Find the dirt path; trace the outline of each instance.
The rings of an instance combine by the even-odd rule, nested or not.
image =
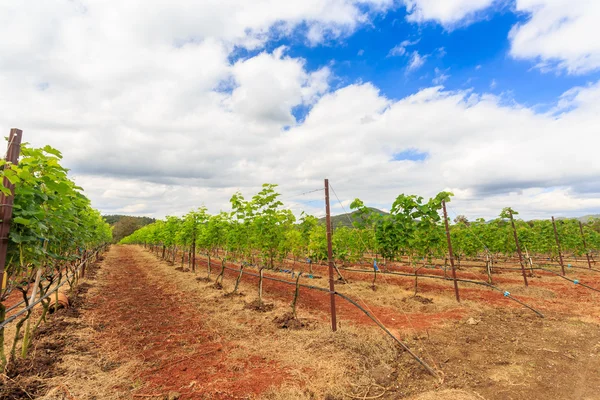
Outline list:
[[[444,377],[443,384],[430,376],[359,311],[338,300],[341,329],[332,334],[329,324],[326,293],[301,289],[298,310],[302,330],[282,329],[280,318],[289,312],[294,288],[279,282],[264,282],[264,299],[273,309],[264,313],[248,307],[256,298],[256,277],[244,276],[238,295],[230,295],[237,273],[227,272],[221,289],[213,285],[220,268],[213,267],[212,281],[205,281],[206,265],[202,262],[196,274],[185,272],[137,246],[113,246],[105,256],[96,279],[82,282],[75,306],[48,322],[34,341],[34,358],[20,362],[22,376],[13,375],[16,393],[21,386],[43,400],[132,399],[192,399],[339,400],[363,398],[427,400],[437,398],[460,400],[489,399],[600,399],[600,333],[594,298],[553,299],[566,307],[559,313],[551,306],[545,319],[501,301],[488,304],[469,300],[458,307],[445,288],[441,294],[424,282],[422,301],[415,301],[409,279],[382,281],[374,292],[367,281],[356,280],[347,290],[364,299],[386,324]],[[538,289],[530,295],[547,295]]]
[[[178,393],[184,398],[199,398],[198,393],[210,398],[245,398],[263,391],[280,380],[277,365],[254,357],[239,359],[230,356],[234,345],[217,332],[206,327],[204,322],[206,318],[194,303],[195,299],[178,290],[171,282],[158,280],[151,276],[139,248],[118,246],[106,256],[105,272],[101,289],[96,296],[90,299],[91,317],[99,321],[97,325],[101,339],[118,344],[124,354],[143,361],[143,367],[136,378],[143,384],[133,394],[140,395]]]

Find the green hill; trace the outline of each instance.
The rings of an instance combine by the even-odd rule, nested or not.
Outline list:
[[[355,215],[358,211],[354,211],[354,212],[337,215],[331,217],[332,225],[334,229],[338,227],[344,226],[349,227],[353,227],[352,222],[356,221]],[[375,208],[369,207],[369,210],[374,213],[381,215],[388,215],[389,213],[383,211]],[[318,220],[325,225],[325,217]]]
[[[578,220],[582,222],[583,223],[587,223],[591,220],[598,219],[600,219],[600,214],[596,214],[594,215],[586,215],[578,218]]]
[[[113,232],[113,241],[118,242],[123,238],[131,234],[142,227],[156,221],[156,219],[148,217],[140,217],[121,215],[106,215],[102,217],[111,225]]]

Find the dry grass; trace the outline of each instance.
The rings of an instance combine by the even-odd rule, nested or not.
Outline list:
[[[183,274],[144,251],[145,263],[149,271],[148,278],[172,284],[174,290],[181,292],[194,299],[200,313],[206,316],[206,328],[230,340],[228,363],[235,365],[250,355],[256,355],[276,362],[289,377],[281,388],[272,388],[262,396],[267,399],[302,399],[345,398],[353,389],[352,384],[368,384],[375,381],[373,371],[391,370],[400,353],[395,344],[376,327],[357,327],[346,325],[336,333],[331,332],[329,322],[317,320],[299,309],[298,316],[312,321],[310,329],[292,331],[279,329],[271,322],[274,318],[290,310],[288,303],[270,298],[265,292],[265,301],[275,303],[275,310],[263,314],[244,308],[244,303],[256,299],[256,286],[242,281],[240,285],[241,292],[246,293],[244,297],[223,298],[224,291],[213,289],[210,284],[197,282],[191,274]],[[225,290],[233,290],[232,278],[225,278]],[[402,294],[394,295],[393,299],[400,301]],[[371,290],[361,288],[362,284],[356,290]],[[293,290],[290,286],[290,298]],[[382,291],[382,300],[386,294]]]
[[[135,383],[131,381],[142,363],[136,360],[132,360],[124,362],[115,349],[99,348],[94,348],[92,344],[97,343],[97,333],[90,325],[75,329],[69,327],[69,333],[78,343],[87,344],[89,349],[68,354],[64,356],[58,366],[63,371],[61,375],[50,379],[45,385],[51,388],[42,400],[70,400],[74,398],[81,400],[90,399],[102,399],[113,400],[130,398],[130,392]]]
[[[451,389],[446,390],[434,391],[426,392],[410,398],[410,400],[437,400],[441,399],[446,400],[481,400],[486,398],[474,392],[468,392],[463,390]]]

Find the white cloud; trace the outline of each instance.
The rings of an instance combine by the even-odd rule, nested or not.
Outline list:
[[[445,70],[442,70],[436,67],[434,70],[435,77],[433,78],[432,83],[435,85],[440,85],[444,83],[450,76],[450,75],[445,73],[449,71],[449,69]]]
[[[393,47],[388,53],[388,57],[401,56],[405,55],[407,52],[406,48],[415,45],[419,43],[420,39],[418,39],[414,41],[406,40],[402,41],[401,43]]]
[[[403,0],[408,12],[407,20],[414,22],[420,23],[432,20],[448,28],[471,19],[477,13],[491,6],[495,0]]]
[[[497,81],[494,79],[492,79],[489,86],[491,90],[492,89],[495,89],[497,86]]]
[[[366,22],[372,13],[393,5],[393,1],[257,1],[251,3],[231,0],[226,2],[80,2],[52,1],[0,3],[0,127],[23,127],[25,139],[35,145],[51,144],[63,150],[65,161],[96,206],[108,213],[123,212],[159,216],[184,213],[205,203],[212,212],[229,208],[228,199],[238,189],[250,196],[265,182],[281,183],[284,197],[321,187],[327,176],[343,202],[358,196],[370,204],[387,208],[400,192],[429,196],[448,187],[460,193],[451,207],[468,216],[492,217],[507,204],[529,217],[564,210],[570,213],[598,212],[600,164],[595,162],[600,120],[600,83],[567,91],[550,114],[538,114],[532,109],[507,104],[494,95],[431,87],[399,100],[386,99],[370,82],[330,88],[330,69],[308,69],[305,61],[288,55],[284,47],[270,52],[260,50],[268,37],[303,32],[307,40],[323,40],[347,34]],[[321,191],[285,200],[294,210],[322,213]],[[389,161],[407,148],[428,154],[425,160],[417,163]],[[412,51],[410,63],[423,64],[425,57]],[[255,49],[249,56],[239,46]]]
[[[582,74],[600,68],[600,41],[596,39],[600,34],[598,23],[600,19],[600,2],[591,0],[516,0],[516,11],[529,14],[529,18],[525,22],[515,25],[509,35],[511,42],[511,55],[516,58],[538,60],[538,66],[545,71],[555,69],[564,70],[572,74]]]
[[[600,69],[600,41],[594,39],[600,34],[597,22],[600,18],[600,2],[591,0],[515,0],[512,10],[525,17],[524,21],[513,26],[509,34],[511,44],[510,55],[515,58],[535,61],[538,68],[543,72],[556,71],[565,71],[570,74],[583,74]],[[403,0],[408,12],[407,19],[412,22],[421,23],[433,20],[448,29],[473,23],[481,13],[493,6],[505,4],[507,1],[493,0]]]
[[[407,68],[407,72],[410,72],[419,69],[424,64],[426,59],[428,56],[427,55],[421,56],[417,51],[413,51],[411,57],[409,64]]]
[[[272,54],[263,53],[244,61],[237,62],[232,69],[233,78],[238,85],[233,91],[231,97],[227,102],[231,110],[238,115],[247,117],[251,121],[260,120],[266,122],[289,124],[295,123],[295,119],[291,113],[292,108],[299,105],[310,105],[322,94],[328,89],[327,80],[329,76],[329,70],[325,68],[310,74],[305,72],[303,60],[283,57],[284,48],[279,48]]]

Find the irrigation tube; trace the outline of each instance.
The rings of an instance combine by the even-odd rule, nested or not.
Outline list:
[[[30,304],[25,308],[13,315],[5,319],[0,325],[0,330],[4,329],[4,327],[40,303],[54,293],[61,287],[69,281],[66,279],[52,289],[49,290],[46,294]],[[102,246],[87,258],[81,261],[80,264],[76,267],[78,272],[82,265],[86,262],[92,257],[96,255],[105,246]]]
[[[4,312],[8,313],[13,310],[17,308],[26,302],[23,300],[22,300],[20,301],[9,308],[5,310],[7,311]],[[47,281],[46,277],[44,277],[40,282],[40,283],[45,282]],[[56,275],[52,275],[53,278]]]
[[[368,316],[372,320],[387,334],[393,339],[402,347],[418,362],[432,375],[440,379],[439,375],[426,363],[422,360],[414,353],[401,341],[397,338],[380,322],[366,310],[357,303],[352,299],[341,293],[335,292],[335,294],[352,304]]]
[[[514,301],[533,312],[541,318],[544,318],[544,314],[526,303],[514,297],[507,291],[502,290],[498,287],[488,283],[464,279],[456,278],[457,282],[468,283],[487,287],[503,294],[508,299]],[[454,279],[431,275],[426,275],[416,274],[417,277],[436,279],[451,281]],[[411,277],[415,277],[415,274],[402,273],[398,272],[385,272],[381,271],[378,273],[384,274],[402,276]],[[339,268],[339,269],[350,272],[369,273],[373,273],[373,271],[344,268]],[[300,284],[300,286],[323,291],[329,293],[330,290],[309,285]],[[292,284],[292,282],[276,279],[278,278],[269,278],[269,279],[286,283]],[[238,270],[227,267],[224,268],[238,272]],[[259,276],[248,272],[246,274],[254,276]],[[207,262],[206,260],[202,260],[203,262]]]
[[[584,287],[593,291],[600,292],[600,290],[587,285],[582,283],[577,280],[573,280],[553,271],[543,268],[540,267],[539,269],[553,274],[571,282],[572,282],[577,285]]]
[[[21,305],[25,303],[25,302],[26,301],[22,300],[20,301],[4,311],[7,313],[15,309]],[[91,257],[97,253],[93,253],[93,254],[87,256],[86,260],[81,260],[81,262],[85,262],[89,257]],[[39,283],[47,281],[47,279],[45,276]],[[50,276],[52,277],[53,278],[57,275],[55,274]]]
[[[484,286],[497,291],[504,294],[505,297],[518,303],[536,313],[539,317],[544,318],[544,315],[539,311],[535,309],[531,306],[513,297],[510,293],[499,288],[489,283],[470,280],[457,278],[456,282],[469,283]],[[403,276],[410,277],[438,279],[448,281],[453,281],[453,278],[446,278],[441,276],[429,275],[413,274],[394,272],[386,272],[380,271],[379,273],[383,274]],[[340,269],[350,272],[373,273],[372,271],[345,268]]]
[[[397,338],[380,322],[366,310],[350,298],[345,295],[335,291],[334,294],[349,302],[360,310],[379,326],[382,330],[392,338],[432,375],[437,378],[440,379],[440,378],[436,371],[432,368],[424,361],[411,351],[409,347]],[[264,280],[265,279],[295,286],[297,283],[262,275]],[[299,286],[320,291],[327,293],[331,293],[329,289],[305,284],[299,284]],[[260,277],[260,275],[249,272],[245,272],[245,275],[248,275],[256,277]],[[225,269],[236,272],[240,272],[240,270],[224,266]],[[207,263],[209,262],[202,260]]]

